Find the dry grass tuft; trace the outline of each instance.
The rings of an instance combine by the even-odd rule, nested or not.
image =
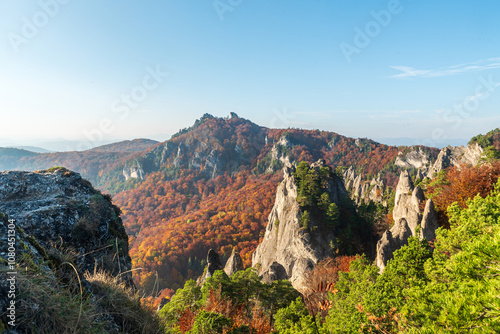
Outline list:
[[[104,329],[104,323],[100,323],[97,319],[99,314],[98,310],[89,298],[85,298],[81,293],[75,294],[63,287],[58,286],[57,280],[52,276],[39,271],[35,272],[26,269],[22,270],[19,268],[16,280],[19,293],[16,299],[17,315],[16,321],[19,329],[23,328],[25,332],[40,333],[103,333]]]
[[[112,276],[106,272],[101,270],[94,273],[86,273],[85,278],[91,285],[95,296],[113,318],[116,323],[121,327],[119,332],[130,333],[141,333],[148,334],[163,333],[164,328],[155,312],[145,305],[141,304],[141,299],[138,293],[132,289],[126,286],[125,282],[120,281],[120,279]]]

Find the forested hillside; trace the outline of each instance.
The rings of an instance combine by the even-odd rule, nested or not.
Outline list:
[[[133,140],[127,140],[105,145],[99,146],[91,149],[88,151],[99,152],[138,152],[143,151],[159,143],[155,140],[145,139],[135,139]]]
[[[491,131],[484,135],[478,135],[472,138],[469,144],[477,143],[478,144],[485,149],[487,157],[490,159],[500,159],[500,127]]]
[[[5,170],[15,169],[19,165],[19,161],[24,158],[28,157],[32,157],[37,155],[36,153],[22,149],[12,148],[6,148],[0,147],[0,167]]]
[[[69,169],[76,171],[98,188],[104,191],[115,193],[123,188],[123,179],[122,172],[124,163],[141,155],[139,154],[158,143],[155,141],[145,139],[136,139],[138,140],[124,141],[98,147],[85,151],[58,152],[52,153],[35,153],[19,149],[14,149],[0,148],[0,170],[20,170],[29,171],[42,170],[58,166],[62,166]]]
[[[147,291],[151,291],[156,281],[156,271],[161,288],[179,288],[188,279],[194,279],[201,274],[206,264],[206,254],[210,248],[216,249],[222,253],[225,259],[230,255],[233,246],[237,247],[246,266],[251,264],[251,254],[256,247],[263,232],[274,199],[276,186],[279,177],[274,174],[261,177],[257,177],[243,171],[232,177],[226,175],[207,180],[190,175],[174,181],[166,181],[161,173],[152,174],[139,188],[115,195],[114,201],[122,208],[128,230],[131,235],[131,255],[134,265],[144,269],[136,273],[136,282]]]
[[[209,248],[215,249],[225,257],[229,256],[232,248],[236,246],[246,266],[250,265],[250,257],[263,234],[268,215],[274,202],[275,190],[282,177],[281,168],[288,163],[312,162],[323,158],[332,169],[352,166],[365,177],[373,177],[379,174],[388,185],[394,187],[399,173],[403,168],[395,165],[396,157],[405,156],[411,149],[383,145],[367,139],[348,138],[335,133],[315,130],[287,129],[266,129],[233,114],[231,118],[216,118],[206,114],[190,128],[182,130],[169,141],[155,146],[125,165],[127,169],[140,170],[144,175],[144,181],[133,177],[124,183],[134,188],[115,194],[114,201],[122,208],[124,223],[131,238],[131,254],[135,268],[144,268],[135,272],[136,283],[149,292],[158,281],[161,288],[178,288],[188,279],[198,277],[206,264],[205,257]],[[435,159],[439,150],[428,148],[430,157]]]

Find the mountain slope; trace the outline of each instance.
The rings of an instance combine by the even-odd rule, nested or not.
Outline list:
[[[5,148],[0,148],[0,170],[21,170],[30,171],[41,170],[58,166],[63,166],[69,169],[74,170],[82,174],[82,176],[91,181],[97,188],[114,193],[122,189],[122,184],[119,180],[123,179],[122,173],[123,165],[128,161],[139,155],[143,151],[158,143],[148,139],[136,139],[138,140],[127,141],[106,145],[86,151],[57,152],[51,153],[35,153],[24,150]]]
[[[268,215],[275,199],[275,190],[282,178],[281,169],[285,164],[325,159],[327,165],[334,169],[339,166],[352,166],[362,175],[378,175],[390,185],[397,181],[397,173],[404,168],[395,164],[397,157],[404,158],[411,149],[386,146],[367,139],[353,139],[329,132],[294,129],[266,129],[233,114],[231,118],[217,118],[205,116],[191,128],[182,131],[167,142],[158,144],[125,164],[124,175],[128,175],[132,189],[120,192],[114,196],[115,203],[122,208],[124,223],[131,237],[131,254],[135,268],[145,268],[135,272],[135,282],[149,292],[156,280],[155,271],[159,274],[160,287],[178,288],[187,279],[200,275],[204,266],[204,258],[209,248],[215,249],[225,257],[229,256],[233,247],[238,247],[245,265],[249,266],[252,252],[263,235]],[[437,155],[440,150],[427,148],[429,164]]]
[[[37,153],[29,151],[24,149],[12,148],[6,148],[0,147],[0,170],[12,170],[17,169],[19,165],[19,161],[24,158],[37,156]]]
[[[147,149],[159,143],[158,141],[147,139],[136,139],[132,140],[127,140],[105,145],[100,146],[93,148],[87,151],[100,152],[139,152]]]

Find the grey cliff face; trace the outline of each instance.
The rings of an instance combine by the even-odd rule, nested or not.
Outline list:
[[[279,170],[280,166],[291,166],[290,158],[285,152],[289,149],[293,147],[293,143],[285,136],[281,136],[279,140],[274,144],[270,152],[271,158],[271,162],[269,166],[266,171],[266,173],[271,173],[275,172]]]
[[[407,171],[405,171],[400,175],[400,179],[396,189],[395,202],[395,206],[393,212],[394,221],[398,221],[403,218],[405,218],[414,236],[415,230],[422,218],[422,215],[420,211],[420,205],[426,199],[419,185],[415,188],[411,179]]]
[[[425,153],[421,147],[413,147],[412,150],[404,155],[400,152],[398,156],[395,161],[395,165],[399,167],[405,168],[415,168],[419,169],[428,167],[430,163],[431,157],[429,153]]]
[[[393,258],[393,253],[400,248],[408,243],[408,239],[411,235],[422,239],[425,238],[429,241],[435,240],[435,232],[438,227],[437,218],[433,202],[430,198],[425,204],[424,212],[422,213],[421,208],[426,200],[422,190],[419,186],[415,187],[407,171],[404,171],[400,176],[399,182],[396,190],[395,205],[393,212],[393,216],[395,223],[393,227],[388,232],[387,230],[377,244],[377,248],[376,265],[383,271],[389,260]]]
[[[296,289],[300,291],[303,287],[304,274],[321,260],[333,254],[330,244],[335,240],[332,230],[322,229],[320,233],[307,232],[300,224],[300,218],[303,213],[297,202],[297,186],[293,175],[294,167],[284,167],[284,178],[277,189],[275,203],[268,218],[268,223],[263,240],[252,256],[252,265],[267,282],[279,279],[288,278]],[[328,192],[333,202],[339,204],[344,198],[348,196],[342,181],[336,177],[328,185]],[[318,168],[324,165],[324,162],[320,161],[311,165],[311,168]],[[311,225],[321,226],[321,222],[311,221]]]
[[[124,167],[122,173],[126,180],[128,180],[132,178],[134,179],[138,179],[143,180],[145,175],[144,171],[141,167],[137,166],[131,166],[129,167]]]

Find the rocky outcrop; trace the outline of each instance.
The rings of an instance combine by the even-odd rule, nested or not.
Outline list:
[[[385,232],[377,244],[376,265],[383,271],[389,260],[393,258],[393,253],[400,248],[408,243],[408,238],[411,236],[422,238],[426,238],[429,242],[435,239],[435,232],[438,227],[436,214],[432,200],[430,198],[426,203],[424,193],[419,186],[415,187],[408,173],[405,170],[400,176],[395,197],[395,206],[393,211],[394,225],[390,230]],[[425,203],[425,208],[422,214],[422,208]]]
[[[207,270],[206,277],[212,277],[215,271],[218,270],[222,270],[223,266],[219,256],[217,252],[216,252],[212,249],[210,249],[207,256]]]
[[[407,171],[404,171],[401,175],[396,189],[395,202],[393,213],[393,218],[395,222],[405,218],[412,232],[412,235],[415,235],[415,228],[419,225],[422,218],[420,207],[425,200],[423,192],[419,186],[415,187]]]
[[[436,161],[429,170],[428,175],[431,178],[444,169],[451,166],[459,166],[463,164],[476,166],[484,155],[484,151],[481,145],[476,144],[465,146],[452,147],[450,146],[442,149],[439,154]]]
[[[380,172],[376,177],[369,180],[363,180],[363,177],[361,175],[357,175],[352,165],[343,172],[343,176],[345,188],[348,189],[351,195],[351,199],[358,205],[362,203],[362,202],[367,203],[371,201],[385,205],[387,205],[387,201],[384,200],[384,193],[386,187],[381,177]]]
[[[125,180],[134,179],[138,179],[143,180],[145,175],[144,170],[140,167],[136,165],[137,166],[133,166],[125,167],[123,169],[122,174],[125,178]]]
[[[377,178],[373,178],[370,182],[370,187],[369,187],[367,192],[369,200],[378,203],[382,203],[386,207],[387,203],[384,199],[385,185],[381,177],[380,172],[377,176]]]
[[[128,238],[119,216],[121,211],[111,203],[110,197],[103,195],[77,174],[59,166],[46,171],[30,172],[13,171],[0,173],[0,268],[0,327],[6,325],[7,292],[12,291],[8,280],[15,276],[17,291],[16,304],[17,316],[15,329],[17,333],[31,333],[35,327],[37,332],[86,332],[95,325],[104,333],[119,333],[128,331],[131,327],[125,328],[128,319],[116,317],[116,311],[108,300],[110,289],[125,294],[124,289],[118,286],[123,283],[131,289],[135,289],[131,276],[131,260],[128,253]],[[76,323],[64,323],[63,319],[71,319]],[[131,312],[140,312],[135,309]]]
[[[131,270],[131,262],[128,252],[128,238],[119,215],[121,210],[111,203],[110,197],[104,196],[94,189],[91,184],[79,175],[64,168],[56,168],[51,170],[31,173],[15,171],[0,173],[0,211],[16,221],[16,225],[35,238],[41,246],[50,250],[56,244],[63,248],[70,249],[78,254],[76,262],[83,270],[91,271],[103,269],[115,275]],[[123,278],[131,278],[130,274],[124,274]],[[118,246],[119,252],[115,251]]]
[[[274,262],[270,265],[268,270],[263,272],[262,276],[262,280],[265,282],[272,282],[272,281],[288,279],[289,278],[285,268],[281,264],[277,262]]]
[[[204,284],[207,278],[212,277],[216,270],[223,270],[224,268],[221,261],[220,257],[217,252],[212,249],[211,248],[208,252],[207,257],[207,266],[205,271],[204,274],[197,279],[197,284],[201,286],[202,285]]]
[[[224,272],[229,276],[230,276],[239,271],[244,269],[243,263],[241,258],[238,252],[233,248],[231,256],[228,259],[224,268]]]
[[[351,187],[355,181],[357,176],[355,170],[353,166],[351,166],[343,172],[343,176],[344,182],[346,189],[352,188]]]
[[[169,142],[167,142],[156,145],[146,153],[142,156],[132,160],[126,162],[123,168],[122,174],[125,178],[127,180],[131,178],[140,179],[144,179],[145,174],[153,172],[159,170],[167,161],[169,157],[175,153],[175,151],[179,152],[178,147]]]
[[[278,170],[284,166],[291,166],[291,162],[288,153],[289,151],[294,145],[286,135],[282,135],[277,142],[275,142],[270,152],[271,161],[268,168],[267,167],[266,173],[272,173]]]
[[[268,218],[268,222],[263,240],[258,246],[252,257],[252,265],[267,282],[279,279],[288,278],[296,289],[300,291],[303,287],[304,274],[320,260],[332,255],[331,244],[335,242],[335,234],[321,222],[312,220],[309,224],[310,230],[300,225],[300,219],[303,213],[297,201],[297,185],[293,175],[294,167],[285,167],[283,171],[284,177],[277,190],[275,203]],[[328,183],[328,192],[332,202],[339,204],[348,196],[342,181],[335,175]],[[310,167],[320,169],[325,166],[324,161],[319,161]]]
[[[394,225],[390,230],[385,232],[382,237],[378,242],[377,247],[377,253],[376,264],[380,269],[381,271],[386,267],[387,261],[393,258],[393,253],[402,247],[407,244],[408,239],[412,234],[412,233],[405,219],[400,219],[402,220],[397,221]]]
[[[191,128],[182,130],[168,141],[155,146],[145,153],[125,163],[121,174],[127,179],[133,178],[142,179],[145,175],[165,168],[174,169],[190,169],[199,171],[210,179],[227,172],[232,173],[239,170],[241,165],[250,165],[265,146],[265,130],[253,123],[237,116],[234,112],[228,118],[217,118],[207,114],[197,121]],[[192,132],[190,136],[185,136],[187,132]],[[234,132],[239,135],[233,136]]]
[[[426,203],[421,224],[421,230],[420,237],[430,241],[434,240],[436,237],[436,231],[438,227],[436,211],[432,199],[429,199]]]
[[[428,168],[430,164],[432,158],[429,152],[425,152],[421,147],[413,147],[405,154],[400,151],[394,163],[397,166],[405,169],[414,168],[419,169],[424,168]]]
[[[418,180],[422,180],[426,177],[427,173],[427,171],[423,169],[418,169],[417,172],[415,179]]]

